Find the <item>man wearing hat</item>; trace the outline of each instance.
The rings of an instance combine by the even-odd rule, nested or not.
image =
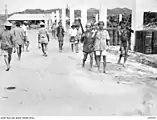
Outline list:
[[[73,23],[69,32],[70,36],[71,49],[73,53],[74,49],[74,46],[76,41],[75,37],[76,39],[77,32],[76,25],[77,24]]]
[[[120,28],[118,32],[119,33],[120,41],[120,53],[118,63],[119,65],[121,61],[122,56],[123,58],[124,56],[124,64],[123,65],[124,67],[127,60],[128,54],[129,40],[128,32],[129,32],[127,29],[124,21],[121,21],[120,24]]]
[[[104,23],[105,22],[101,21],[98,23],[98,27],[99,27],[95,35],[95,41],[94,48],[96,57],[96,61],[99,73],[100,71],[101,73],[100,67],[101,57],[103,57],[103,73],[106,73],[106,50],[108,49],[107,46],[107,41],[109,46],[109,43],[110,37],[108,31],[104,30]]]
[[[86,25],[86,29],[85,33],[82,34],[83,39],[84,37],[83,46],[83,50],[84,56],[83,60],[82,67],[85,67],[85,63],[87,59],[88,53],[90,56],[90,66],[89,70],[92,70],[93,64],[93,59],[94,45],[95,40],[94,37],[95,36],[93,32],[92,31],[92,27],[90,23],[87,23]]]
[[[12,24],[11,23],[7,21],[7,22],[4,23],[4,27],[5,27],[4,31],[0,34],[1,48],[4,56],[4,60],[7,66],[6,71],[9,71],[10,69],[11,57],[12,59],[11,55],[12,57],[13,46],[15,45],[14,36],[12,32],[11,31]]]
[[[16,41],[16,47],[17,51],[18,59],[21,60],[22,52],[22,47],[23,47],[26,40],[26,36],[24,31],[20,26],[20,22],[16,22],[16,26],[13,31],[14,36]]]
[[[40,28],[41,27],[39,30],[38,35],[38,41],[40,41],[42,49],[43,54],[46,58],[47,56],[47,48],[49,40],[49,36],[48,31],[45,27],[45,25],[42,21],[40,24]]]
[[[57,23],[60,25],[57,27],[57,34],[56,32],[58,39],[59,45],[59,49],[61,52],[63,48],[63,44],[64,34],[65,32],[61,22]]]

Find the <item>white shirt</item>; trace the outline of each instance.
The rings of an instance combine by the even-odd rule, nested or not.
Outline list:
[[[24,31],[26,36],[28,36],[28,33],[27,26],[23,25],[22,28]]]
[[[72,36],[76,36],[77,34],[77,29],[76,28],[74,29],[70,29],[69,34]]]

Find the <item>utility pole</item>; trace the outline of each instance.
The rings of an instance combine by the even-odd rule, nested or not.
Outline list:
[[[8,11],[7,4],[5,4],[5,15],[7,21],[8,15]]]

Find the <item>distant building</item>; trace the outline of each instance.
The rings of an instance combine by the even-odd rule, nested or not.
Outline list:
[[[52,22],[52,18],[51,14],[15,14],[11,16],[6,20],[13,22],[18,21],[23,22],[24,21],[28,21],[29,25],[33,25],[31,24],[35,25],[38,25],[41,21],[44,22],[45,22],[47,28],[48,27],[52,25],[50,25]]]

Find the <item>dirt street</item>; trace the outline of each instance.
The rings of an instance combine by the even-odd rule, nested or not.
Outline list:
[[[31,41],[30,52],[24,52],[21,61],[18,60],[16,54],[13,54],[13,58],[12,63],[11,70],[8,72],[5,71],[5,66],[2,55],[0,58],[0,82],[1,80],[0,89],[0,116],[42,116],[65,115],[91,115],[116,116],[123,115],[127,116],[136,115],[157,115],[157,96],[157,81],[154,76],[157,75],[157,70],[152,68],[132,61],[128,61],[126,68],[116,64],[118,57],[114,55],[108,54],[107,59],[108,62],[107,67],[108,74],[98,74],[97,70],[95,67],[92,72],[88,71],[88,61],[86,64],[86,69],[81,68],[82,53],[77,54],[70,52],[70,45],[67,39],[65,41],[64,48],[61,54],[58,49],[58,44],[57,40],[51,40],[48,50],[48,57],[43,57],[41,51],[37,47],[37,30],[29,30],[29,40]],[[15,87],[11,89],[5,89],[8,87]]]

